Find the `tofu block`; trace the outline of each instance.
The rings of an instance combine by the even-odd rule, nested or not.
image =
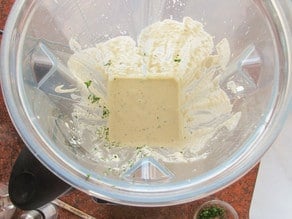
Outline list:
[[[110,141],[114,141],[129,146],[139,146],[143,145],[156,146],[178,146],[182,137],[182,128],[180,110],[180,85],[177,79],[170,77],[131,77],[133,78],[119,76],[109,79],[108,84],[108,101],[109,111],[110,111],[108,124],[109,130],[109,137]]]

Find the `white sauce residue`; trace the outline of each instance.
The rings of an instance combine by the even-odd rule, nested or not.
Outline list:
[[[57,93],[63,94],[68,93],[72,93],[76,91],[77,89],[78,88],[64,89],[63,90],[64,85],[58,85],[60,86],[56,86],[55,91]]]
[[[187,17],[181,22],[170,20],[166,20],[152,24],[143,30],[138,38],[137,43],[129,36],[120,36],[98,44],[94,47],[82,50],[76,40],[71,40],[70,45],[74,53],[68,61],[68,66],[73,74],[80,82],[80,89],[82,97],[80,103],[75,106],[72,116],[75,128],[75,136],[79,139],[78,143],[113,171],[119,174],[126,170],[142,157],[149,156],[165,162],[189,162],[206,158],[206,153],[198,153],[215,134],[223,128],[231,131],[237,126],[242,113],[232,111],[233,107],[227,95],[220,87],[220,78],[223,73],[230,58],[230,51],[228,42],[225,38],[214,47],[213,37],[205,32],[201,23]],[[158,147],[151,147],[147,145],[128,146],[109,141],[110,130],[108,126],[108,100],[107,85],[109,78],[120,77],[149,77],[158,75],[175,78],[180,81],[181,91],[181,112],[183,123],[184,146],[179,148],[170,148],[165,145]]]

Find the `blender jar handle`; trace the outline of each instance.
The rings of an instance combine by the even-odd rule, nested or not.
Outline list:
[[[17,207],[23,210],[31,210],[39,208],[50,202],[65,193],[69,191],[71,187],[51,172],[38,161],[32,153],[25,147],[24,147],[17,159],[14,165],[10,176],[9,187],[9,194],[11,202]]]

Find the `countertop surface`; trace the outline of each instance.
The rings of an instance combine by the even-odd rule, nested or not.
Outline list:
[[[238,179],[235,183],[216,193],[203,199],[180,205],[167,207],[148,208],[117,205],[96,204],[91,197],[77,190],[72,191],[70,194],[64,195],[61,199],[72,206],[83,211],[92,216],[98,218],[182,218],[192,218],[199,205],[208,200],[215,199],[223,200],[231,204],[237,211],[241,219],[249,218],[249,211],[255,184],[259,165],[256,165],[253,169],[240,179]],[[2,93],[0,93],[0,182],[8,183],[9,177],[13,164],[22,148],[24,147],[24,144],[13,126],[6,109],[3,98]],[[14,1],[10,0],[0,0],[0,29],[4,29],[5,22],[12,5]],[[65,210],[59,209],[59,218],[69,218],[73,219],[78,217]]]
[[[290,105],[290,111],[284,127],[280,134],[272,146],[262,159],[257,178],[256,184],[250,209],[250,219],[256,219],[260,218],[271,219],[279,218],[284,219],[291,219],[292,191],[292,158],[291,160],[292,149],[291,145],[292,139],[292,102]]]

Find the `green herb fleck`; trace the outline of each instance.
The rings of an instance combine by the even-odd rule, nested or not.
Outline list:
[[[100,139],[110,140],[109,139],[109,128],[105,126],[103,126],[98,129],[97,130],[97,134]]]
[[[103,106],[103,112],[102,117],[103,119],[108,117],[109,115],[109,111],[107,107],[105,106]]]
[[[89,174],[87,174],[85,179],[88,180],[90,179],[91,175]]]
[[[103,66],[110,66],[112,63],[111,59],[110,61],[109,59],[108,62]]]
[[[225,216],[225,212],[223,208],[216,206],[209,206],[204,208],[199,212],[198,219],[213,219],[215,218],[222,219],[226,218],[223,216]]]
[[[91,85],[92,81],[92,80],[89,80],[85,82],[84,83],[88,89]]]
[[[134,164],[134,162],[131,158],[128,162],[128,165],[130,169]]]
[[[107,126],[105,129],[105,139],[108,140],[109,140],[109,128]]]
[[[97,97],[97,96],[93,94],[89,94],[88,99],[88,101],[89,99],[92,104],[98,102],[99,102],[100,98],[101,97]]]
[[[138,146],[137,145],[136,150],[141,150],[144,146]]]
[[[176,55],[175,59],[174,57],[174,62],[179,62],[177,63],[181,62],[181,57],[180,59],[179,55]]]

